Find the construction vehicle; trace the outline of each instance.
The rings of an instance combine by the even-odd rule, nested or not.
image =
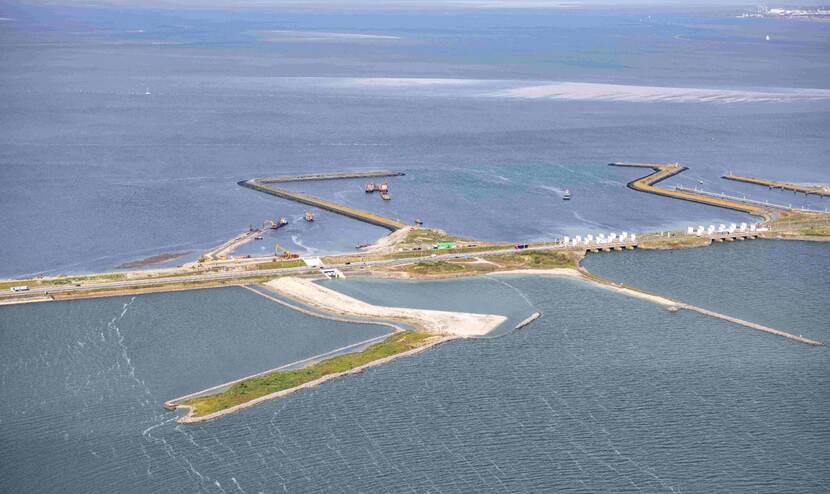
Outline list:
[[[296,259],[300,257],[299,255],[292,252],[282,247],[278,242],[275,246],[275,256],[283,260],[287,260]]]

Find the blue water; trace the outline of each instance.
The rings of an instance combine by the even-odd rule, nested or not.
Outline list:
[[[823,242],[769,241],[761,240],[719,244],[706,248],[671,251],[646,251],[642,250],[618,252],[608,256],[589,254],[582,264],[590,271],[611,280],[673,298],[685,302],[792,333],[807,336],[830,344],[830,243]]]
[[[168,400],[387,333],[389,328],[374,325],[337,323],[300,314],[241,288],[217,289],[7,307],[0,308],[0,379],[3,399],[0,408],[0,490],[4,492],[106,492],[117,491],[148,492],[165,470],[154,465],[164,460],[157,454],[170,448],[152,430],[176,416],[160,407]]]
[[[436,308],[477,307],[489,300],[501,312],[515,296],[517,312],[531,305],[544,316],[524,329],[495,338],[458,341],[215,421],[191,426],[177,425],[160,404],[173,395],[300,356],[292,348],[318,351],[360,328],[295,315],[257,295],[235,288],[123,298],[25,305],[0,309],[2,399],[0,403],[0,490],[7,492],[346,492],[528,492],[551,491],[604,492],[822,492],[830,485],[827,464],[830,440],[827,424],[830,355],[826,347],[810,347],[689,312],[669,313],[663,307],[569,279],[508,277],[496,285],[484,279],[402,284],[356,280],[330,286],[395,305],[424,305],[433,299]],[[742,284],[742,266],[726,262],[721,268],[721,295],[732,285],[762,304],[782,307],[801,295],[776,289],[777,271],[759,270],[752,283]],[[806,286],[826,286],[826,272],[794,267],[811,256],[809,247],[784,258]],[[827,318],[826,304],[807,304],[787,313],[791,323],[804,326]],[[678,263],[667,256],[650,260],[653,270],[667,273]],[[659,288],[669,290],[675,282],[667,277]],[[828,337],[826,324],[811,336]]]
[[[781,194],[718,180],[727,171],[800,182],[827,182],[829,101],[755,101],[751,91],[776,91],[787,96],[830,87],[827,23],[737,19],[742,9],[573,11],[327,12],[221,12],[36,6],[5,2],[1,7],[0,42],[0,207],[11,214],[0,215],[0,276],[107,270],[129,261],[167,252],[193,251],[185,260],[277,214],[297,217],[306,208],[236,186],[238,180],[261,176],[336,170],[401,169],[409,174],[396,183],[391,204],[370,203],[370,207],[410,221],[417,217],[455,233],[491,240],[533,240],[605,230],[648,230],[747,220],[728,211],[639,194],[622,186],[637,173],[605,169],[608,161],[680,161],[692,169],[668,185],[704,180],[707,190],[739,192],[776,202]],[[563,81],[617,84],[627,91],[656,86],[739,91],[746,102],[663,102],[648,89],[644,101],[523,99],[490,95],[494,91]],[[273,250],[272,240],[297,251],[322,253],[346,250],[384,234],[379,229],[321,213],[315,226],[294,223],[294,231],[245,248],[242,254],[265,254]],[[356,206],[365,200],[351,183],[320,185]],[[451,84],[390,84],[390,78],[451,78]],[[317,32],[387,37],[314,39]],[[825,203],[798,197],[783,202],[828,207]],[[564,205],[559,190],[572,189],[574,200]]]

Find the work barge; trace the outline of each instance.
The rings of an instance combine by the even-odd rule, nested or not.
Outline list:
[[[763,186],[773,189],[789,190],[798,193],[803,193],[806,195],[815,195],[823,197],[830,197],[830,187],[826,186],[817,186],[803,185],[786,182],[782,182],[758,178],[735,175],[731,173],[720,178],[728,180],[746,183]]]
[[[288,190],[277,186],[274,184],[314,181],[349,179],[357,179],[401,176],[405,173],[385,170],[363,172],[348,172],[257,178],[238,182],[238,185],[296,202],[315,207],[394,231],[402,229],[409,226],[402,222],[365,211],[343,205],[307,194]]]
[[[674,190],[659,188],[654,185],[679,174],[688,169],[688,168],[677,163],[652,164],[630,163],[609,163],[609,166],[652,169],[653,173],[629,182],[627,186],[634,190],[677,199],[729,209],[761,217],[765,219],[769,218],[769,210],[764,207],[719,197],[715,197],[697,193],[689,190]]]

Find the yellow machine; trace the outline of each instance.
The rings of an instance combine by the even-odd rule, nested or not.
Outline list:
[[[299,258],[299,255],[291,252],[283,247],[278,243],[275,246],[275,256],[288,260],[293,259]]]

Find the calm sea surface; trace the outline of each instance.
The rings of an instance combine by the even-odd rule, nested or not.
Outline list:
[[[459,341],[209,423],[185,426],[174,423],[176,415],[160,408],[166,398],[377,334],[359,325],[329,323],[295,314],[239,288],[124,298],[27,305],[0,309],[2,348],[0,419],[0,490],[7,492],[525,492],[564,490],[579,492],[824,492],[830,485],[830,432],[827,427],[830,355],[826,347],[809,347],[688,312],[670,313],[659,306],[567,279],[509,277],[497,283],[484,279],[424,283],[420,296],[417,284],[351,280],[333,287],[383,303],[471,310],[490,299],[494,312],[540,310],[544,316],[524,329],[494,338]],[[760,270],[745,284],[743,266],[730,263],[731,249],[759,250],[784,246],[781,267],[798,273],[803,286],[827,288],[826,270],[801,268],[797,264],[816,261],[813,244],[750,242],[712,250],[707,260],[722,265],[717,275],[699,274],[725,293],[741,291],[759,307],[785,311],[789,329],[801,328],[812,337],[830,342],[828,328],[813,323],[828,320],[827,303],[797,305],[802,295],[776,288],[781,279],[777,270]],[[660,284],[641,282],[641,286],[677,296],[673,272],[699,252],[688,249],[648,260],[653,271],[667,273]]]
[[[827,182],[830,71],[827,23],[735,18],[741,10],[689,14],[654,11],[523,11],[347,13],[190,12],[25,6],[5,2],[1,8],[0,43],[0,206],[6,213],[0,216],[0,277],[115,269],[120,263],[169,252],[190,252],[178,264],[248,228],[285,214],[292,225],[242,250],[243,254],[270,254],[276,243],[303,253],[345,251],[381,236],[385,231],[321,212],[313,226],[299,220],[305,207],[236,186],[238,180],[270,175],[385,168],[406,171],[407,177],[393,180],[391,203],[363,196],[360,182],[310,184],[309,190],[409,222],[415,220],[475,238],[513,241],[622,230],[640,231],[749,220],[742,214],[637,193],[624,187],[638,172],[607,168],[608,161],[680,161],[692,169],[665,185],[685,184],[788,204],[827,208],[830,203],[719,180],[726,171],[803,182]],[[568,86],[560,99],[534,99],[527,89],[564,82],[609,84],[605,89]],[[575,195],[570,203],[560,200],[565,188]]]

